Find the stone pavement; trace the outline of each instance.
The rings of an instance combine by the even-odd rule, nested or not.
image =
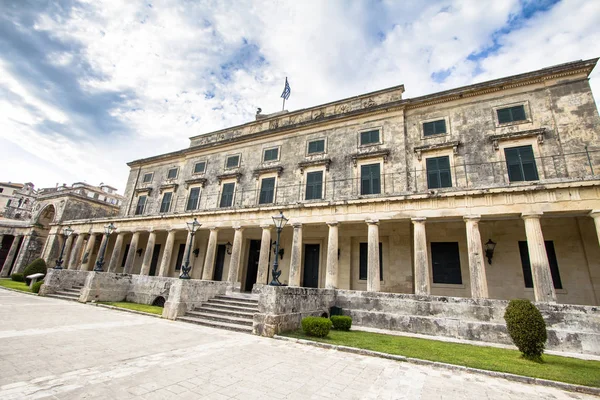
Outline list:
[[[46,398],[69,399],[337,399],[590,399],[595,397],[561,391],[557,389],[517,383],[494,378],[333,351],[281,341],[144,316],[61,300],[26,295],[0,289],[0,399]]]

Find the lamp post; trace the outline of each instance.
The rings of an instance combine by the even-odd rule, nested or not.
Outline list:
[[[275,247],[275,254],[272,272],[272,280],[270,285],[275,286],[282,286],[278,279],[282,272],[278,268],[278,259],[279,249],[280,235],[283,228],[288,221],[284,216],[282,212],[277,216],[273,216],[272,218],[274,222],[277,232],[277,237]]]
[[[62,248],[60,253],[59,258],[56,262],[54,269],[62,269],[63,260],[63,256],[66,244],[68,238],[73,232],[69,225],[68,227],[63,228],[63,234],[65,237]]]
[[[485,253],[488,260],[489,265],[493,264],[492,263],[492,259],[494,254],[494,252],[496,245],[497,244],[490,239],[485,244]]]
[[[184,263],[181,268],[182,272],[179,278],[182,279],[190,279],[189,273],[191,269],[190,265],[189,267],[191,249],[193,244],[195,234],[197,230],[202,224],[198,223],[196,217],[192,222],[186,223],[191,237],[186,250],[186,257]]]
[[[104,264],[104,257],[110,234],[117,228],[111,223],[108,225],[104,226],[104,232],[105,238],[103,241],[102,247],[101,247],[98,259],[97,258],[96,264],[93,271],[96,272],[103,272],[102,268]]]

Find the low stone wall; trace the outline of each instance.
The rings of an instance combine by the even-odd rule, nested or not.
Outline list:
[[[69,289],[75,286],[84,285],[89,272],[87,271],[68,270],[64,269],[58,270],[49,268],[44,279],[44,284],[40,287],[39,295],[43,296],[57,292],[65,289]]]
[[[131,275],[103,272],[89,272],[84,287],[81,292],[79,300],[81,302],[101,301],[110,302],[116,302],[125,301],[132,279]]]
[[[259,294],[259,313],[254,315],[253,333],[258,335],[271,337],[279,333],[300,328],[302,318],[311,315],[318,316],[325,314],[329,317],[329,310],[335,303],[335,289],[320,289],[296,287],[279,287],[263,285],[255,285],[254,292]]]
[[[167,302],[165,304],[162,316],[173,320],[200,305],[210,299],[218,295],[223,295],[226,293],[228,282],[201,280],[184,280],[176,278],[164,278],[173,280],[170,286]]]
[[[143,304],[152,304],[157,297],[163,297],[166,301],[168,298],[170,289],[174,281],[179,281],[179,278],[172,278],[137,275],[131,275],[131,284],[126,295],[126,301]]]

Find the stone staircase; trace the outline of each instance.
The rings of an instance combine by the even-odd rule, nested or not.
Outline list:
[[[234,294],[217,296],[209,300],[193,310],[188,312],[182,317],[177,318],[177,320],[188,322],[211,327],[247,333],[252,333],[253,319],[253,315],[259,312],[258,307],[258,296],[249,294]]]
[[[82,285],[78,285],[71,288],[63,289],[51,294],[48,294],[47,297],[55,298],[73,301],[78,301],[81,291],[84,287]]]

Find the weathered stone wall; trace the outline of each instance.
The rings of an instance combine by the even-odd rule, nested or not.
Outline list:
[[[135,275],[131,275],[131,283],[127,291],[126,301],[144,304],[152,304],[157,297],[162,297],[166,300],[168,299],[170,288],[176,278],[154,277]]]
[[[103,272],[88,272],[84,287],[81,292],[79,300],[81,302],[101,301],[110,302],[116,302],[125,301],[129,290],[132,284],[132,276],[123,274]]]
[[[226,293],[227,286],[227,282],[222,282],[198,280],[192,280],[172,279],[167,302],[165,304],[162,316],[168,319],[175,319],[205,302],[210,299],[218,295],[222,295]]]
[[[66,270],[65,269],[57,270],[49,268],[44,279],[44,283],[41,287],[39,293],[42,296],[54,293],[61,290],[71,288],[75,286],[84,285],[89,273],[88,271]]]

